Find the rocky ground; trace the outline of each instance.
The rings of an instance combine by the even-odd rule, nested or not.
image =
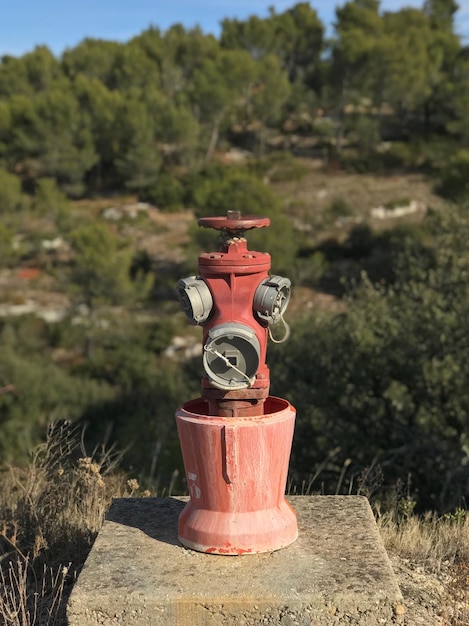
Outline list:
[[[443,563],[437,573],[408,559],[388,551],[394,572],[404,599],[405,613],[404,623],[408,626],[469,626],[469,568],[465,565],[452,566],[448,563]]]

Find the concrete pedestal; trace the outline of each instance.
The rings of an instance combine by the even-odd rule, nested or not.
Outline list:
[[[177,521],[185,499],[171,498],[123,499],[115,500],[71,595],[67,609],[68,626],[124,625],[129,626],[245,626],[268,624],[285,626],[376,625],[403,623],[402,598],[367,500],[358,496],[295,496],[288,499],[297,512],[299,537],[291,546],[272,553],[240,556],[222,556],[199,553],[182,547],[177,540]]]

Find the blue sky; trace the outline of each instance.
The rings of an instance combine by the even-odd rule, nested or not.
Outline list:
[[[218,35],[220,31],[219,24],[224,17],[244,19],[253,14],[265,17],[268,13],[268,6],[272,5],[280,13],[300,0],[143,0],[80,0],[68,3],[63,0],[0,0],[0,54],[22,55],[40,44],[46,44],[55,55],[60,55],[65,48],[74,46],[86,37],[100,38],[110,40],[125,41],[144,30],[151,24],[160,27],[163,31],[178,21],[188,28],[199,24],[204,31]],[[317,11],[322,21],[329,27],[333,21],[335,5],[343,5],[345,1],[323,0],[314,0],[310,3]],[[469,43],[469,0],[459,0],[460,9],[456,21],[456,30],[464,36],[465,42]],[[405,6],[422,7],[423,0],[382,0],[381,9],[393,11]]]

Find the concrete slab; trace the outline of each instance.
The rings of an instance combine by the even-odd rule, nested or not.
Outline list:
[[[272,553],[240,556],[208,555],[185,549],[177,540],[177,519],[184,505],[183,499],[173,498],[115,499],[71,596],[67,609],[69,626],[123,625],[142,626],[247,626],[265,624],[277,624],[284,626],[378,625],[400,623],[404,620],[401,595],[367,500],[358,496],[297,496],[288,498],[298,515],[299,539],[290,546]]]

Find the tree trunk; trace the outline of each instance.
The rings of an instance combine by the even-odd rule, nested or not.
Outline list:
[[[205,155],[203,160],[203,164],[206,165],[210,161],[218,142],[219,136],[220,121],[218,119],[214,124],[212,128],[209,144]]]

